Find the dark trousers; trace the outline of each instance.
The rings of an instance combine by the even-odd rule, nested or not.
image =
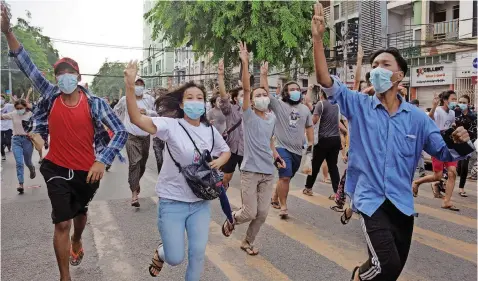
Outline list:
[[[340,150],[341,145],[341,141],[340,136],[319,139],[319,142],[315,145],[313,150],[312,167],[312,175],[307,176],[305,187],[308,188],[312,188],[315,182],[321,166],[324,160],[326,161],[328,167],[334,193],[338,192],[337,191],[340,179],[340,176],[337,164],[338,157]]]
[[[153,139],[153,149],[155,154],[158,172],[158,174],[160,173],[163,162],[163,152],[165,145],[164,141],[160,140],[160,139],[156,137],[154,138]]]
[[[10,128],[9,130],[1,131],[1,156],[5,156],[5,148],[8,147],[11,151],[11,143],[12,135],[12,131]]]
[[[469,160],[471,158],[466,158],[466,159],[458,161],[458,163],[457,172],[460,177],[459,188],[464,188],[468,174],[468,170]]]
[[[136,136],[128,133],[128,138],[126,144],[126,148],[128,157],[129,165],[128,182],[130,186],[131,191],[137,191],[140,187],[140,180],[144,173],[145,172],[147,160],[149,155],[150,139],[150,135],[144,136]]]
[[[405,265],[408,255],[411,243],[414,223],[414,217],[403,214],[387,199],[376,211],[371,217],[361,213],[361,218],[362,228],[367,241],[369,258],[365,263],[360,266],[359,272],[361,280],[377,280],[390,281],[397,280],[401,273]]]

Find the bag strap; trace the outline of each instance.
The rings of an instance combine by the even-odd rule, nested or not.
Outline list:
[[[214,132],[213,127],[214,126],[210,125],[212,134],[212,147],[210,153],[211,155],[212,153],[212,152],[214,148],[215,143]]]
[[[239,124],[240,126],[242,122],[242,117],[239,121],[226,131],[227,136],[228,135],[237,128],[238,128]]]
[[[194,141],[187,130],[185,128],[178,120],[178,123],[186,133],[193,144],[196,150],[199,154],[200,155],[202,155],[200,151],[196,145]]]

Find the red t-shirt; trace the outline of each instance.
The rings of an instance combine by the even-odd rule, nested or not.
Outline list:
[[[87,97],[81,90],[78,104],[74,106],[67,106],[64,102],[61,96],[55,99],[48,119],[50,138],[50,149],[45,158],[57,165],[74,170],[89,171],[95,160],[95,157],[93,144],[94,140],[94,129]]]

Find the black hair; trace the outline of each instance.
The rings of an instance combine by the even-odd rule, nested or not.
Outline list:
[[[71,70],[79,74],[77,70],[75,69],[69,64],[65,62],[61,62],[63,63],[58,64],[56,68],[54,70],[54,75],[56,75],[60,72],[67,69],[70,70]]]
[[[26,110],[27,108],[27,103],[25,99],[19,99],[14,102],[14,106],[15,110],[17,105],[22,105]]]
[[[294,84],[296,84],[299,88],[299,92],[301,87],[300,86],[297,82],[293,81],[288,81],[290,82],[285,83],[282,88],[281,91],[281,96],[283,101],[288,103],[292,105],[295,105],[301,103],[301,99],[297,100],[299,101],[294,101],[290,100],[290,95],[288,91],[288,86]]]
[[[368,84],[372,83],[370,81],[370,72],[367,72],[365,76],[366,81],[364,81]]]
[[[235,88],[234,88],[229,91],[230,93],[231,98],[231,102],[232,104],[236,104],[236,101],[235,100],[238,96],[240,91],[244,89],[241,87],[237,87]]]
[[[467,99],[468,103],[469,104],[471,100],[469,95],[465,94],[463,95],[459,98],[463,98]]]
[[[410,102],[411,104],[419,106],[419,100],[417,99],[415,99]]]
[[[265,90],[267,93],[267,90],[263,87],[259,86],[261,87],[256,87],[251,90],[250,98],[252,101],[253,97],[253,94],[256,90],[261,89]]]
[[[362,87],[362,83],[369,83],[367,81],[361,80],[360,79],[359,86],[358,90],[359,92],[363,90]]]
[[[201,85],[197,85],[195,82],[191,81],[172,91],[164,95],[162,95],[155,101],[155,105],[159,116],[174,118],[184,118],[184,111],[180,106],[183,101],[184,93],[190,88],[197,88],[201,90],[204,96],[204,103],[206,103],[206,92],[205,88]],[[200,122],[207,126],[211,126],[206,116],[206,111],[200,118]]]
[[[380,49],[373,53],[370,58],[370,64],[372,64],[376,57],[383,53],[387,53],[393,55],[400,69],[403,73],[405,78],[405,76],[408,70],[408,65],[406,61],[402,56],[399,51],[399,50],[393,47],[389,47],[391,48],[384,49]]]
[[[326,91],[321,91],[320,95],[326,100],[328,99],[328,97],[326,93],[324,92]]]
[[[448,100],[450,96],[450,95],[455,94],[456,96],[456,93],[452,90],[446,90],[448,91],[443,91],[443,92],[439,94],[440,103],[441,107],[444,103],[444,101]]]
[[[217,99],[218,97],[217,95],[213,95],[210,99],[210,103],[213,109],[214,107],[215,109]]]

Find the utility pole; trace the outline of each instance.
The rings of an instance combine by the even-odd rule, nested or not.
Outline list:
[[[348,55],[347,57],[348,41],[348,1],[346,0],[342,2],[342,9],[345,9],[344,29],[343,40],[343,57],[344,61],[343,66],[343,80],[347,86],[347,61]]]
[[[11,71],[10,62],[10,58],[9,56],[7,60],[8,64],[8,68],[9,82],[9,89],[10,95],[13,95],[12,88],[12,82]]]

